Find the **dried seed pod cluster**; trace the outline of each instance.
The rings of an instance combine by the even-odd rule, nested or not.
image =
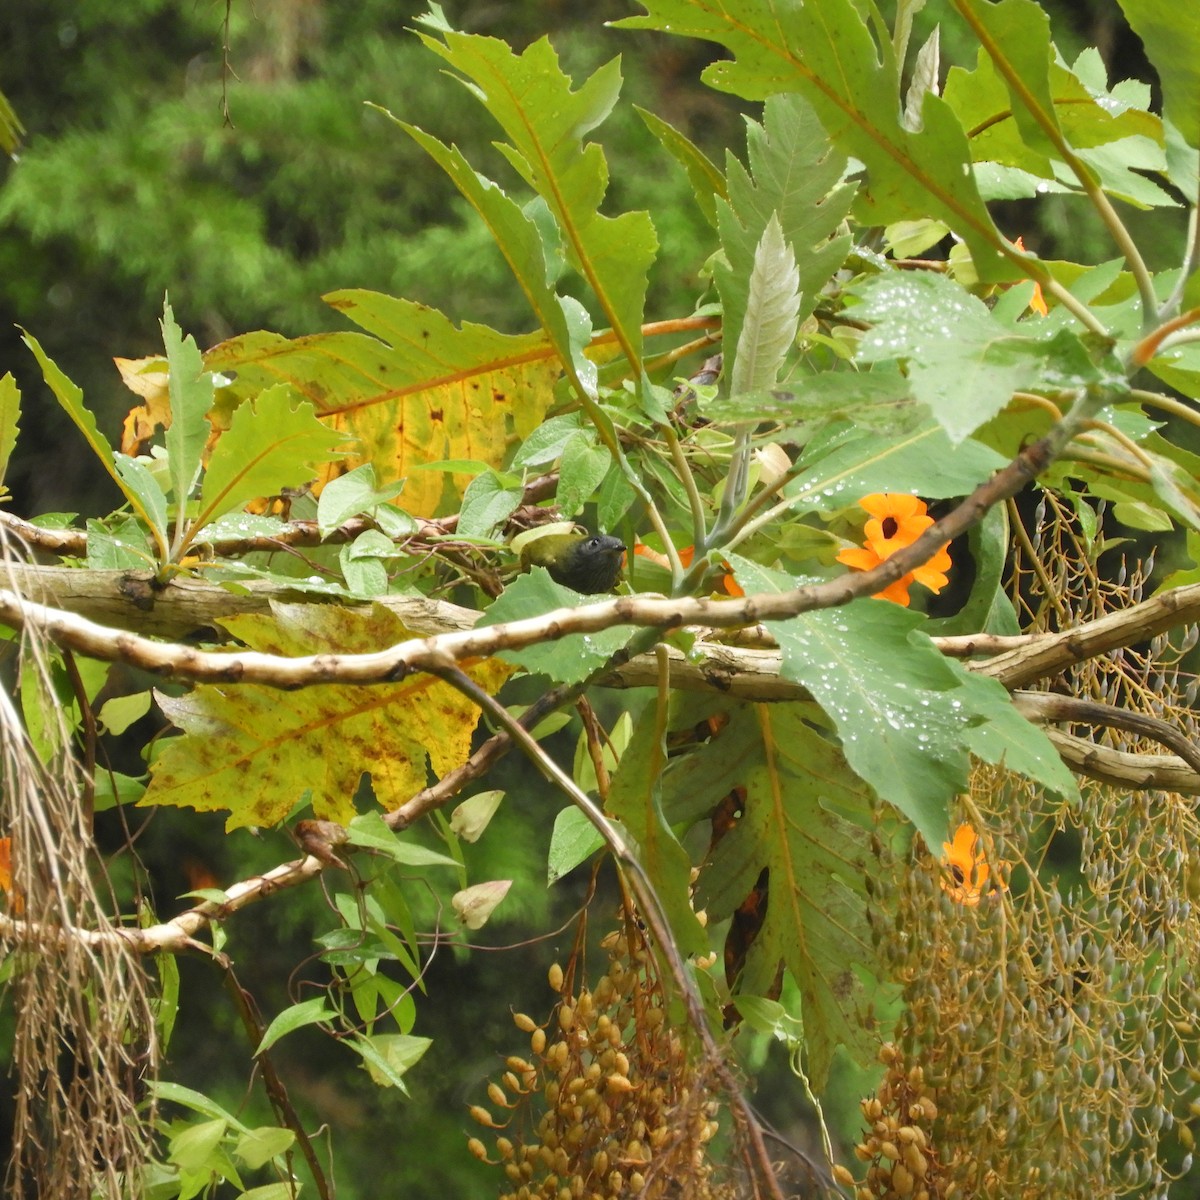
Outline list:
[[[862,1141],[854,1148],[857,1159],[868,1164],[864,1181],[856,1190],[857,1200],[881,1197],[885,1200],[949,1200],[958,1193],[957,1185],[944,1179],[933,1143],[931,1126],[939,1111],[933,1094],[925,1085],[922,1068],[917,1064],[906,1070],[901,1052],[889,1042],[880,1048],[879,1058],[886,1068],[885,1078],[874,1095],[860,1102],[867,1127]],[[854,1175],[844,1167],[834,1168],[837,1181],[845,1186],[854,1185]]]
[[[575,987],[558,963],[549,970],[549,983],[560,997],[547,1024],[540,1025],[523,1013],[514,1014],[514,1022],[529,1038],[529,1057],[510,1056],[500,1081],[488,1085],[491,1107],[473,1106],[472,1117],[494,1134],[494,1157],[479,1139],[471,1139],[470,1150],[478,1157],[500,1164],[509,1183],[502,1200],[600,1200],[611,1197],[663,1197],[685,1195],[701,1200],[730,1200],[733,1188],[722,1182],[705,1148],[717,1129],[716,1104],[688,1051],[685,1030],[668,1018],[667,1003],[649,949],[632,921],[602,943],[609,956],[608,969],[593,988]]]

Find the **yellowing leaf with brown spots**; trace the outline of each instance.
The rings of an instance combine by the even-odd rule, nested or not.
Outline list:
[[[129,410],[122,428],[121,453],[136,457],[159,429],[170,426],[171,415],[166,358],[159,355],[137,359],[113,358],[124,384],[133,392],[146,402]]]
[[[445,459],[474,460],[500,467],[510,437],[525,438],[542,420],[562,367],[545,334],[509,335],[470,322],[458,327],[439,311],[420,304],[362,290],[333,292],[324,299],[367,332],[338,332],[291,339],[260,331],[225,341],[207,354],[206,368],[236,375],[232,388],[238,395],[249,396],[275,383],[286,382],[311,401],[321,419],[359,439],[362,451],[346,465],[372,462],[379,482],[408,479],[399,503],[414,516],[434,516],[442,504],[454,504],[467,480],[413,467]]]
[[[356,814],[353,799],[365,771],[383,808],[394,808],[426,785],[429,765],[439,778],[467,758],[479,710],[449,685],[422,673],[391,685],[326,685],[288,692],[255,684],[202,685],[181,697],[156,696],[164,712],[185,734],[170,741],[152,766],[152,780],[140,804],[186,806],[202,810],[230,810],[226,828],[272,825],[282,821],[309,788],[314,817],[345,823]],[[364,611],[317,605],[273,605],[273,616],[244,616],[222,622],[235,636],[257,651],[294,656],[322,653],[356,653],[380,650],[411,636],[391,612],[377,607]],[[491,659],[466,670],[488,692],[497,690],[513,668]]]

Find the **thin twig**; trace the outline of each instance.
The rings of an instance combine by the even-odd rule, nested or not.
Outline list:
[[[1200,751],[1186,734],[1163,720],[1144,714],[1123,709],[1115,706],[1053,692],[1036,692],[1020,690],[1011,693],[1016,709],[1028,719],[1044,723],[1050,721],[1089,725],[1116,729],[1158,742],[1172,751],[1200,776]]]
[[[302,1155],[308,1167],[318,1194],[324,1200],[332,1200],[332,1193],[312,1143],[290,1099],[269,1052],[265,1051],[256,1055],[255,1062],[262,1072],[264,1087],[268,1098],[279,1119],[295,1136]],[[266,1032],[251,995],[239,982],[229,959],[224,954],[212,956],[214,963],[223,970],[223,982],[232,999],[252,1047],[257,1048]],[[293,1195],[299,1190],[291,1180]]]
[[[1146,390],[1134,388],[1130,392],[1130,398],[1138,402],[1158,409],[1194,425],[1200,426],[1200,413],[1192,406],[1170,397]]]

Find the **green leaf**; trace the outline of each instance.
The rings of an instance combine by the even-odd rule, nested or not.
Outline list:
[[[501,658],[522,667],[531,674],[543,674],[558,682],[569,683],[579,682],[601,666],[629,640],[630,632],[625,628],[615,627],[594,633],[569,635],[556,640],[500,653]],[[477,628],[541,615],[559,608],[571,608],[605,601],[606,597],[581,595],[554,582],[544,567],[536,567],[513,580],[483,614]]]
[[[457,531],[462,537],[491,538],[520,505],[523,499],[523,486],[490,468],[472,480],[464,492]]]
[[[815,510],[825,513],[837,512],[869,493],[910,491],[933,499],[967,494],[1006,464],[1007,460],[971,438],[955,446],[936,422],[928,422],[898,437],[886,438],[872,434],[859,435],[851,429],[827,451],[816,453],[812,466],[784,489],[796,511]]]
[[[1000,74],[1008,78],[1010,110],[1022,140],[1036,151],[1046,155],[1057,155],[1055,140],[1043,126],[1048,125],[1060,136],[1049,76],[1054,53],[1050,40],[1049,17],[1042,7],[1031,0],[1000,0],[996,3],[982,3],[978,0],[958,0],[960,11],[982,39]]]
[[[234,1147],[234,1153],[248,1168],[257,1169],[264,1166],[277,1156],[286,1152],[295,1143],[295,1133],[290,1129],[273,1126],[263,1126],[251,1130],[239,1137]]]
[[[258,1187],[240,1193],[236,1200],[295,1200],[299,1193],[302,1185],[298,1182],[279,1182]]]
[[[348,1040],[347,1044],[361,1055],[373,1081],[381,1087],[394,1086],[407,1095],[407,1088],[403,1081],[403,1075],[422,1057],[432,1044],[431,1039],[403,1034],[380,1034],[369,1037],[359,1036]]]
[[[404,840],[388,827],[379,813],[367,813],[353,818],[346,827],[347,839],[350,844],[376,850],[401,865],[417,867],[438,866],[447,866],[457,868],[461,865],[454,859],[413,842]]]
[[[674,761],[664,780],[664,807],[674,820],[682,809],[706,816],[735,788],[743,789],[742,815],[711,851],[697,883],[697,906],[708,910],[710,924],[726,919],[740,906],[767,868],[769,888],[764,922],[747,955],[736,994],[765,995],[783,962],[801,990],[808,1069],[816,1090],[823,1088],[835,1047],[842,1043],[864,1064],[873,1053],[866,1015],[869,1001],[862,975],[881,974],[867,920],[866,880],[871,871],[869,788],[853,774],[833,740],[817,728],[820,712],[812,703],[746,704],[724,702],[720,708],[729,718],[718,734]]]
[[[838,732],[846,759],[855,772],[915,824],[929,846],[939,846],[946,838],[949,805],[954,796],[966,788],[968,763],[962,744],[965,721],[958,677],[925,635],[916,632],[924,618],[886,600],[857,600],[839,609],[802,614],[787,621],[769,623],[782,649],[782,676],[803,685],[832,720]],[[749,592],[752,588],[739,564],[738,577]]]
[[[1159,378],[1184,394],[1194,399],[1200,398],[1200,347],[1192,343],[1170,347],[1150,360],[1146,368]]]
[[[228,1126],[225,1119],[216,1119],[187,1127],[170,1140],[169,1161],[178,1165],[183,1172],[192,1173],[213,1170],[218,1162],[217,1152],[226,1134]]]
[[[114,455],[114,464],[128,494],[136,495],[140,503],[140,507],[158,540],[165,540],[167,533],[167,499],[157,479],[144,462],[119,452]]]
[[[596,500],[597,522],[599,528],[613,530],[618,528],[637,499],[635,492],[619,465],[612,463],[600,487]]]
[[[724,259],[714,262],[714,275],[722,301],[725,353],[724,372],[735,392],[773,384],[747,382],[736,367],[753,274],[766,229],[774,218],[796,261],[803,298],[798,305],[797,321],[811,314],[822,288],[843,262],[850,245],[849,237],[832,237],[845,217],[855,190],[841,183],[845,157],[832,151],[827,137],[809,106],[797,95],[773,97],[766,102],[763,125],[750,122],[747,128],[748,170],[731,155],[727,156],[728,198],[715,203]]]
[[[1143,44],[1147,56],[1157,72],[1162,86],[1164,113],[1191,147],[1200,147],[1200,13],[1193,4],[1181,6],[1168,0],[1118,0],[1131,27]]]
[[[1150,461],[1150,480],[1155,494],[1177,518],[1192,529],[1200,529],[1200,479],[1194,472],[1200,461],[1196,456],[1172,445],[1166,439],[1155,437],[1143,448]],[[1166,448],[1166,452],[1158,452],[1159,447]]]
[[[247,1128],[231,1113],[209,1097],[198,1091],[172,1082],[160,1080],[153,1080],[149,1082],[149,1089],[159,1101],[175,1103],[204,1115],[224,1121],[229,1127],[237,1131],[246,1132]]]
[[[169,457],[170,476],[179,515],[179,529],[185,517],[186,504],[201,468],[202,457],[211,430],[206,415],[213,405],[213,386],[211,376],[205,373],[202,357],[191,335],[184,338],[165,299],[161,325],[168,364],[171,423],[165,434],[165,443]]]
[[[155,957],[159,980],[158,994],[153,1002],[155,1026],[161,1051],[164,1055],[168,1050],[179,1010],[180,976],[178,961],[174,953],[160,952]]]
[[[804,1046],[804,1031],[803,1022],[790,1014],[782,1004],[759,996],[739,995],[737,1001],[738,1011],[748,1026],[755,1031],[776,1038],[792,1048],[801,1050]]]
[[[336,1011],[330,1008],[325,996],[318,996],[309,1000],[293,1005],[279,1013],[269,1024],[254,1052],[255,1058],[264,1053],[280,1038],[297,1029],[308,1025],[335,1020],[337,1016]]]
[[[980,278],[987,282],[1014,278],[1018,273],[998,252],[1004,242],[975,184],[967,136],[950,108],[931,92],[924,97],[920,130],[907,130],[901,120],[899,73],[890,44],[877,44],[855,0],[811,0],[787,7],[785,20],[772,0],[751,0],[733,5],[717,0],[643,0],[649,14],[614,22],[618,27],[651,29],[718,42],[733,56],[711,64],[703,76],[713,87],[753,100],[784,92],[801,92],[836,145],[865,164],[869,183],[862,207],[863,223],[885,225],[899,220],[932,217],[943,221],[966,241]]]
[[[318,530],[323,538],[352,517],[369,513],[378,506],[391,500],[403,490],[403,482],[393,482],[382,487],[376,487],[374,468],[369,462],[325,483],[318,500],[317,515]]]
[[[768,391],[732,395],[727,398],[700,399],[700,413],[719,423],[774,422],[783,427],[771,436],[778,441],[808,443],[817,430],[837,419],[851,420],[858,429],[889,433],[907,432],[928,419],[913,398],[909,380],[897,370],[882,367],[867,371],[842,370],[813,373],[802,367],[781,385]]]
[[[131,725],[149,712],[152,701],[151,693],[147,690],[124,695],[111,697],[101,707],[97,715],[98,722],[106,733],[117,735],[124,733]]]
[[[441,40],[422,33],[424,43],[465,77],[471,91],[501,126],[509,141],[496,144],[512,166],[543,200],[561,229],[569,260],[588,284],[623,349],[636,365],[641,359],[641,332],[648,271],[658,249],[649,214],[630,212],[611,219],[598,211],[607,189],[608,173],[603,150],[595,143],[584,144],[583,138],[610,114],[621,87],[619,60],[610,61],[573,90],[548,39],[536,40],[519,55],[498,39],[459,33],[440,25]]]
[[[862,300],[852,311],[856,317],[871,324],[856,354],[859,362],[905,361],[914,397],[926,405],[956,445],[1008,405],[1014,390],[1028,390],[1050,381],[1057,388],[1085,386],[1100,377],[1076,334],[1060,329],[1049,340],[1037,325],[1030,326],[1036,333],[1015,332],[996,319],[984,304],[955,282],[934,272],[890,272],[867,282],[857,293]]]
[[[142,779],[133,777],[119,772],[98,768],[94,779],[93,802],[95,812],[106,811],[118,805],[135,803],[141,799],[145,791],[145,783]]]
[[[749,280],[744,317],[739,333],[730,386],[734,394],[774,387],[786,356],[795,341],[800,310],[799,275],[794,254],[784,239],[777,215],[772,213],[756,249]]]
[[[19,431],[20,407],[20,392],[10,371],[0,377],[0,484],[3,481]]]
[[[979,49],[975,70],[951,67],[943,96],[969,134],[972,155],[977,163],[992,163],[1029,173],[1033,189],[1021,194],[1035,195],[1040,181],[1042,191],[1062,189],[1058,186],[1045,184],[1057,173],[1067,186],[1078,190],[1078,179],[1063,166],[1053,145],[1035,132],[1033,143],[1023,137],[1029,110],[1020,102],[1021,122],[1014,118],[1012,92],[986,49]],[[1131,104],[1126,90],[1109,92],[1104,86],[1103,67],[1097,72],[1094,51],[1084,51],[1076,61],[1074,72],[1058,61],[1050,64],[1049,88],[1053,111],[1051,119],[1077,153],[1138,135],[1161,144],[1163,137],[1161,122],[1141,105]],[[1043,64],[1044,47],[1030,46],[1032,57]],[[1086,83],[1077,72],[1088,76]]]
[[[969,724],[965,732],[965,743],[976,757],[1026,776],[1065,800],[1079,797],[1078,783],[1044,732],[1019,713],[1007,691],[998,681],[970,672],[962,664],[951,661],[951,665],[961,682],[961,699],[978,721]]]
[[[294,403],[290,386],[282,384],[268,389],[235,410],[230,426],[215,445],[203,482],[197,527],[202,526],[258,497],[278,495],[284,487],[299,487],[315,478],[317,464],[336,460],[341,456],[332,449],[343,437],[315,418],[313,407],[306,402]]]
[[[595,444],[594,435],[581,431],[567,441],[563,451],[556,494],[557,506],[564,517],[571,517],[580,512],[606,477],[613,460],[608,450]]]
[[[665,150],[684,168],[693,191],[697,206],[705,219],[713,228],[717,228],[716,198],[726,198],[726,182],[718,167],[686,136],[656,115],[634,104],[634,109]]]
[[[156,528],[151,514],[147,512],[140,496],[126,482],[118,468],[112,447],[99,429],[94,415],[84,404],[82,391],[48,358],[35,338],[27,333],[22,333],[22,339],[38,361],[45,379],[61,406],[84,436],[89,445],[136,512],[152,529]],[[166,558],[168,549],[164,541],[159,541],[160,557]]]
[[[513,471],[526,466],[533,468],[546,466],[560,459],[567,445],[583,428],[579,413],[569,413],[549,418],[527,437],[517,449],[511,464]]]
[[[603,838],[582,810],[571,804],[557,813],[554,821],[548,857],[548,883],[553,884],[587,859],[605,844]]]
[[[377,556],[360,556],[355,554],[352,546],[343,546],[340,551],[338,559],[347,591],[352,596],[367,599],[375,598],[387,594],[389,587],[389,582],[386,568]]]
[[[99,570],[144,570],[155,565],[155,556],[145,530],[132,516],[110,518],[108,524],[89,519],[86,524],[87,534],[87,564],[89,568]]]
[[[684,955],[700,954],[707,949],[707,938],[690,903],[691,860],[663,815],[661,790],[663,767],[666,761],[666,746],[659,733],[657,707],[652,704],[645,708],[635,726],[631,740],[621,756],[605,805],[605,811],[620,822],[634,841],[638,858],[660,898],[676,944]]]

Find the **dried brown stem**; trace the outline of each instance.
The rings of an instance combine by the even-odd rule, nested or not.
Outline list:
[[[332,1190],[312,1143],[279,1075],[269,1051],[257,1054],[255,1061],[262,1074],[265,1091],[280,1121],[293,1132],[321,1200],[332,1200]],[[214,960],[223,972],[223,981],[238,1013],[251,1044],[255,1049],[261,1043],[265,1030],[252,995],[239,983],[228,957],[219,954]]]

